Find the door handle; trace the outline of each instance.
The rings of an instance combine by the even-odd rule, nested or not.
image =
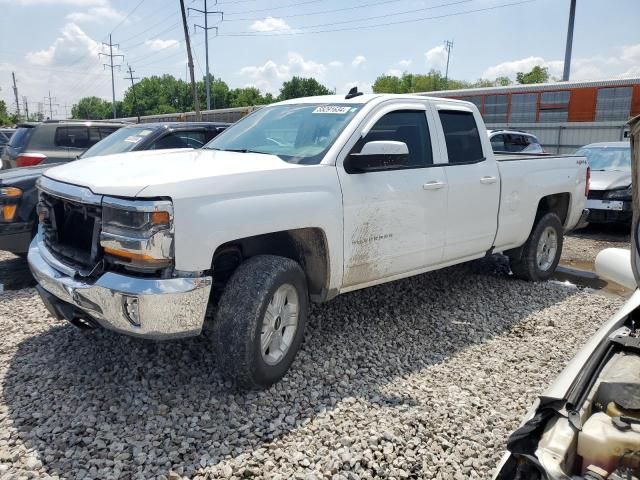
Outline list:
[[[496,183],[497,179],[497,177],[493,176],[484,176],[480,178],[480,183],[485,184],[491,184]]]
[[[426,190],[435,190],[440,189],[446,186],[447,185],[443,182],[437,181],[430,181],[424,184],[423,185],[423,189]]]

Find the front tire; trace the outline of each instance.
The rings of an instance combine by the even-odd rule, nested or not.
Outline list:
[[[538,220],[526,242],[523,246],[519,257],[510,257],[511,270],[517,278],[530,281],[541,281],[548,280],[555,271],[561,256],[563,243],[563,226],[558,216],[553,213],[547,213]]]
[[[266,388],[280,380],[289,369],[302,342],[307,319],[308,295],[305,274],[298,263],[288,258],[269,255],[260,255],[248,259],[238,267],[229,280],[220,298],[213,327],[219,369],[224,377],[232,380],[243,389]]]

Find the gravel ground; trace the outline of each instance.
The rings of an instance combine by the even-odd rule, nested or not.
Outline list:
[[[630,235],[627,229],[621,226],[599,226],[591,225],[586,228],[573,232],[565,237],[561,262],[563,265],[572,266],[587,270],[593,270],[595,258],[600,251],[606,248],[621,248],[630,249]]]
[[[501,456],[508,434],[515,429],[534,399],[546,387],[589,336],[621,305],[622,300],[554,282],[532,284],[509,278],[501,258],[493,258],[345,295],[313,309],[303,349],[285,380],[265,392],[239,393],[219,379],[210,346],[201,338],[158,344],[124,337],[105,331],[83,333],[48,316],[32,288],[5,292],[0,298],[0,474],[1,478],[250,478],[428,478],[445,479],[488,478]]]

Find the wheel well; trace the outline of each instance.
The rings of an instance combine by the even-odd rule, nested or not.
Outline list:
[[[292,259],[301,265],[305,273],[311,298],[316,301],[323,301],[327,295],[329,276],[329,264],[327,242],[323,230],[316,228],[304,228],[258,235],[234,240],[221,245],[215,251],[212,262],[213,280],[213,298],[216,302],[224,287],[236,268],[246,259],[257,255],[266,254],[276,255]]]
[[[570,200],[570,193],[559,193],[540,198],[536,214],[536,221],[547,213],[554,213],[559,217],[562,224],[565,225],[568,213]]]

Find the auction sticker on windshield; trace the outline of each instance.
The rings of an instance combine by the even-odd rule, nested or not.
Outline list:
[[[315,109],[312,113],[318,113],[339,114],[345,114],[350,111],[351,107],[347,106],[327,105],[323,105],[325,106],[320,106]]]

